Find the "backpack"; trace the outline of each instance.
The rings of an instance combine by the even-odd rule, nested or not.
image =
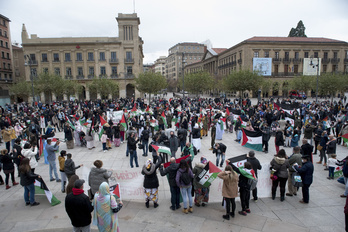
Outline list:
[[[148,149],[148,151],[151,152],[153,151],[153,147],[151,145],[155,144],[154,143],[154,141],[153,141],[149,144]]]
[[[249,189],[250,191],[255,189],[257,185],[258,180],[256,179],[254,179],[248,178],[247,187],[248,191]]]
[[[182,141],[184,140],[184,136],[181,132],[178,136],[179,140]]]
[[[149,131],[147,130],[145,130],[141,133],[143,134],[142,137],[144,140],[148,140],[149,138]]]
[[[188,171],[187,173],[186,171],[182,173],[180,179],[184,184],[185,185],[189,185],[191,182],[191,176],[190,178]]]
[[[191,145],[193,146],[193,150],[195,157],[198,153],[198,152],[195,146]]]

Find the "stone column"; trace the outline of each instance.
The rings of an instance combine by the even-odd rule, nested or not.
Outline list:
[[[54,103],[57,99],[55,94],[53,92],[52,94],[52,100]]]

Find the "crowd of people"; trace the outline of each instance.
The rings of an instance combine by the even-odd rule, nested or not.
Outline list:
[[[215,165],[225,169],[217,175],[223,180],[222,195],[226,211],[222,218],[227,220],[234,217],[236,208],[235,198],[240,196],[241,206],[240,215],[247,216],[251,211],[249,204],[251,193],[254,201],[258,200],[257,187],[252,187],[250,180],[252,175],[262,168],[253,151],[249,151],[247,160],[242,167],[235,167],[226,157],[227,146],[234,141],[222,141],[224,133],[235,133],[236,137],[235,142],[242,143],[242,130],[262,132],[262,152],[269,153],[269,140],[274,137],[276,154],[270,162],[270,177],[272,181],[272,199],[275,200],[278,186],[280,187],[280,201],[284,201],[286,197],[296,196],[298,189],[302,186],[302,198],[299,203],[309,204],[309,188],[313,181],[314,163],[314,155],[320,153],[320,159],[316,164],[322,164],[328,171],[328,179],[334,179],[335,166],[343,166],[343,172],[346,188],[341,197],[348,197],[348,157],[337,160],[336,147],[340,145],[347,147],[348,122],[347,111],[348,104],[342,98],[338,101],[307,102],[285,99],[272,99],[262,100],[253,106],[250,99],[175,98],[165,99],[157,98],[149,102],[143,99],[122,99],[113,100],[57,102],[50,104],[37,103],[33,106],[23,103],[8,105],[0,109],[1,118],[0,122],[1,136],[6,148],[1,151],[1,166],[6,176],[5,181],[6,189],[10,188],[9,181],[10,175],[13,186],[18,184],[15,180],[15,164],[20,178],[20,183],[24,188],[24,198],[26,205],[38,205],[34,198],[34,180],[40,177],[35,171],[42,152],[49,167],[50,181],[61,182],[61,191],[67,194],[65,202],[66,210],[76,231],[89,231],[92,220],[91,213],[94,209],[94,221],[100,231],[118,231],[117,213],[122,206],[122,202],[117,202],[110,192],[108,183],[111,173],[104,169],[102,160],[96,160],[88,178],[89,191],[87,196],[83,192],[85,181],[76,176],[76,170],[84,164],[76,166],[69,151],[76,146],[84,146],[90,150],[95,149],[95,141],[101,141],[103,153],[117,148],[126,142],[126,154],[129,158],[130,168],[139,167],[137,151],[142,151],[144,157],[149,157],[141,169],[144,179],[145,206],[149,209],[151,200],[156,209],[159,205],[159,181],[157,175],[159,169],[160,176],[167,176],[171,194],[171,210],[181,209],[180,194],[183,201],[183,214],[193,213],[193,207],[208,206],[210,188],[202,185],[197,178],[209,161],[203,153],[201,143],[210,130],[210,149],[216,156]],[[61,140],[54,137],[57,132],[64,132],[64,140],[68,151],[61,150],[58,159],[60,176],[58,175],[56,160]],[[107,112],[122,111],[122,118],[116,121],[109,117]],[[158,152],[154,146],[167,147],[171,152]],[[292,154],[287,154],[283,147],[292,147]],[[177,158],[187,157],[178,163]],[[0,185],[4,183],[0,174]],[[200,152],[199,162],[195,162]],[[296,182],[300,175],[301,183]],[[289,189],[286,194],[286,183]],[[163,166],[169,161],[168,167]]]

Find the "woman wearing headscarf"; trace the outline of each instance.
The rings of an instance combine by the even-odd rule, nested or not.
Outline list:
[[[193,146],[195,146],[198,152],[200,151],[201,147],[201,134],[200,132],[199,125],[196,123],[192,131],[192,142]]]
[[[145,196],[146,203],[145,204],[148,209],[149,207],[149,202],[152,201],[154,202],[154,208],[158,208],[158,191],[159,183],[156,171],[160,166],[162,162],[162,158],[157,153],[158,159],[156,163],[153,163],[151,159],[148,159],[142,169],[142,175],[144,175],[144,184],[143,184]]]
[[[227,165],[225,168],[225,171],[220,172],[217,176],[223,180],[222,195],[226,204],[226,215],[222,215],[224,219],[229,220],[230,216],[234,219],[236,206],[235,199],[237,196],[238,198],[238,178],[239,180],[238,174],[234,171],[233,170],[231,165]],[[232,212],[230,211],[231,207],[232,204]]]
[[[108,183],[104,182],[100,185],[99,190],[96,194],[93,202],[94,208],[93,225],[97,225],[99,232],[119,232],[119,227],[117,213],[123,206],[122,200],[117,204],[115,197],[111,195]]]
[[[206,158],[202,156],[201,159],[200,163],[196,163],[196,164],[193,170],[194,177],[193,182],[195,197],[194,201],[196,206],[199,207],[202,205],[204,207],[208,203],[209,199],[209,187],[206,187],[202,185],[197,181],[195,177],[197,177],[203,170],[205,166],[208,162]]]

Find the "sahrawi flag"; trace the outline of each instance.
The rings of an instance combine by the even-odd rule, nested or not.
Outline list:
[[[251,131],[244,129],[242,129],[243,136],[242,137],[242,141],[241,145],[248,148],[258,151],[262,151],[262,131]]]
[[[222,171],[210,161],[209,161],[205,166],[201,173],[197,175],[196,180],[202,185],[206,187],[209,187],[213,181],[217,178],[218,173]]]
[[[341,136],[343,139],[343,143],[348,145],[348,133],[346,134],[345,134]]]
[[[165,153],[171,156],[171,151],[169,147],[163,146],[152,145],[154,144],[150,145],[159,153]]]
[[[164,111],[162,111],[161,117],[164,123],[166,129],[168,127],[166,117]]]
[[[35,189],[35,194],[45,194],[48,200],[52,206],[58,205],[62,202],[56,198],[48,188],[42,178],[37,178],[34,183]]]
[[[106,122],[106,120],[102,117],[100,115],[100,119],[99,132],[100,130],[99,135],[99,139],[100,139],[104,132],[104,130],[103,126]]]
[[[118,183],[109,187],[110,191],[116,199],[121,199],[121,197],[120,184]]]
[[[231,164],[238,168],[240,167],[244,167],[244,163],[247,162],[247,155],[245,154],[243,155],[242,155],[235,157],[229,159],[230,163]]]
[[[65,115],[65,118],[66,120],[69,124],[72,129],[75,130],[75,126],[74,125],[69,118]]]

